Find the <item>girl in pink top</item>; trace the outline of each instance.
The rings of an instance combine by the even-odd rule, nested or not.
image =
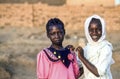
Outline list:
[[[51,40],[51,44],[52,43],[50,47],[46,48],[45,48],[38,53],[37,58],[37,78],[40,79],[77,79],[80,74],[78,65],[76,59],[76,54],[71,51],[70,50],[68,47],[64,48],[62,44],[63,40],[64,40],[65,32],[64,26],[63,22],[60,19],[56,18],[52,18],[54,19],[50,19],[46,25],[47,35],[47,37]]]

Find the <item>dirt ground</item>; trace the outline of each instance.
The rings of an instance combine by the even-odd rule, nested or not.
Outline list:
[[[50,42],[46,36],[46,35],[45,31],[41,30],[40,31],[40,27],[0,27],[0,79],[35,79],[36,77],[36,56],[39,51],[43,48],[49,46]],[[115,61],[115,65],[114,63],[111,68],[113,76],[113,79],[119,79],[120,77],[120,58],[120,42],[119,44],[120,39],[119,34],[120,32],[111,32],[109,33],[108,34],[107,39],[109,39],[109,41],[113,43],[114,50],[113,51],[113,57]],[[84,43],[83,39],[84,40],[85,40],[84,33],[81,33],[77,32],[72,34],[67,34],[65,37],[65,39],[64,46],[68,44],[73,44],[74,46],[78,46],[80,42],[81,38]]]

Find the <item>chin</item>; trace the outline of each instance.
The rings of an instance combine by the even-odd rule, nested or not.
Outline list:
[[[59,42],[54,43],[57,45],[61,45],[63,43]]]
[[[96,39],[95,39],[91,39],[95,42],[99,41]]]

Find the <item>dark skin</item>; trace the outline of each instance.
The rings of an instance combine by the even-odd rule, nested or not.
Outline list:
[[[49,29],[49,33],[48,31],[47,34],[48,38],[52,41],[52,45],[51,46],[56,49],[59,50],[64,49],[63,44],[62,46],[62,41],[63,43],[65,33],[63,29],[59,27],[55,26],[51,26]],[[73,51],[75,48],[71,45],[66,46],[66,47],[71,49],[69,50]],[[84,68],[80,68],[80,73],[79,78],[81,76],[83,72],[82,73],[83,69]],[[76,79],[77,79],[77,78],[76,77]]]
[[[51,26],[50,25],[49,30],[47,33],[48,38],[52,41],[52,45],[51,46],[56,49],[58,50],[63,49],[62,41],[63,43],[65,33],[63,29],[59,27],[55,26]]]
[[[91,25],[89,27],[89,33],[93,41],[96,42],[99,40],[102,34],[102,27],[100,25],[99,27],[97,23],[91,23]]]
[[[100,77],[99,72],[98,74],[97,68],[84,57],[84,52],[81,46],[80,46],[78,47],[77,47],[76,51],[78,51],[78,56],[79,58],[84,64],[95,76]],[[101,26],[97,26],[97,23],[91,23],[91,25],[89,27],[89,33],[94,42],[97,42],[100,38],[102,34],[102,27]]]
[[[74,49],[76,48],[72,45],[67,45],[69,46],[65,46],[72,51],[76,50]],[[83,67],[82,67],[80,68],[79,69],[80,72],[78,78],[84,73]],[[82,50],[82,52],[83,52],[83,51]]]

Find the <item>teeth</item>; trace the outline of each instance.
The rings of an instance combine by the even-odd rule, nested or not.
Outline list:
[[[92,36],[93,39],[96,39],[98,37],[96,36]]]

